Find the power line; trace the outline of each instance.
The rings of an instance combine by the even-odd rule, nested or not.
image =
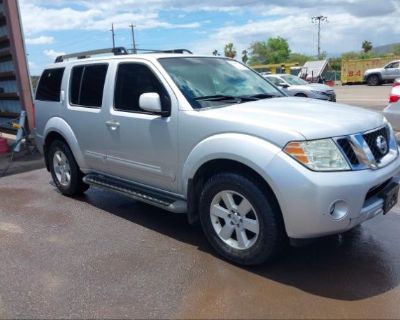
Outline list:
[[[135,40],[134,29],[137,26],[132,24],[132,22],[130,26],[129,26],[131,29],[132,39],[132,43],[133,53],[135,54],[137,53]]]
[[[320,34],[321,30],[321,22],[328,22],[328,18],[325,16],[319,15],[321,16],[315,16],[311,18],[312,23],[317,23],[318,25],[318,58],[322,57],[321,56],[320,40],[321,38]]]

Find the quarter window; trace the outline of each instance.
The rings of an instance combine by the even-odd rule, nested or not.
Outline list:
[[[55,69],[48,69],[44,70],[39,83],[36,94],[36,100],[45,101],[54,101],[59,102],[60,100],[61,85],[64,72],[64,68],[57,68]]]
[[[70,95],[70,103],[73,105],[77,105],[92,108],[100,108],[102,104],[105,80],[107,72],[108,65],[104,64],[98,64],[96,65],[87,65],[74,67],[71,74]]]
[[[159,94],[163,110],[169,110],[170,106],[170,98],[166,90],[159,80],[150,69],[150,68],[143,64],[135,63],[123,63],[119,65],[116,80],[114,96],[114,105],[116,110],[132,112],[148,113],[139,107],[139,98],[142,93],[155,92]]]

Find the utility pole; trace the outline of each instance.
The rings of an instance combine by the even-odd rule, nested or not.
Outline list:
[[[137,53],[135,40],[134,29],[136,26],[137,25],[133,25],[132,22],[130,26],[129,26],[131,29],[132,37],[133,53],[135,54]]]
[[[318,25],[318,60],[321,56],[320,39],[321,38],[320,34],[321,30],[321,22],[328,22],[328,20],[326,16],[322,16],[322,15],[320,16],[315,16],[311,18],[312,23],[317,23]]]
[[[112,22],[112,29],[110,30],[112,33],[112,37],[113,49],[115,49],[115,34],[114,29],[114,25]]]

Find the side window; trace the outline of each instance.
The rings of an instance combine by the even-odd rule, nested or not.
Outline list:
[[[139,107],[139,98],[141,94],[149,92],[155,92],[159,94],[163,110],[169,110],[171,104],[169,95],[163,85],[150,69],[150,68],[143,64],[137,63],[121,63],[118,68],[114,93],[114,109],[122,111],[133,112],[148,113]]]
[[[267,79],[273,83],[273,84],[277,85],[281,82],[280,79],[273,77],[268,77]]]
[[[57,68],[55,69],[48,69],[44,70],[39,83],[36,93],[36,100],[45,101],[54,101],[59,102],[60,100],[61,85],[64,72],[64,68]]]
[[[71,73],[70,92],[70,104],[75,105],[92,108],[100,108],[102,104],[103,94],[106,75],[107,73],[108,65],[104,64],[92,65],[78,66],[73,68]]]
[[[395,62],[388,64],[386,67],[386,69],[393,68],[398,68],[399,66],[399,62]]]

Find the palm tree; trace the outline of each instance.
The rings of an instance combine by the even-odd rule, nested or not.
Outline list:
[[[366,53],[372,50],[373,47],[372,42],[366,40],[362,42],[362,48],[364,52],[365,53]]]
[[[237,53],[235,49],[234,50],[234,46],[233,43],[230,43],[226,44],[224,49],[224,53],[226,57],[235,58],[235,57]]]

